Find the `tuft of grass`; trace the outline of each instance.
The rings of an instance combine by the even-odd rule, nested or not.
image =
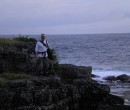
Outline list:
[[[14,38],[14,40],[19,41],[26,42],[30,42],[35,43],[36,41],[36,39],[34,38],[28,38],[28,36],[20,35],[19,36],[19,37]]]
[[[6,78],[1,78],[0,76],[0,87],[6,87],[8,84],[8,80],[4,79]]]
[[[30,42],[35,43],[36,41],[36,39],[34,38],[28,38],[28,36],[26,36],[18,35],[20,36],[12,39],[10,38],[0,38],[0,44],[15,44],[21,42]]]
[[[20,79],[29,78],[31,75],[24,73],[2,73],[1,75],[0,73],[0,77],[3,78],[10,80]]]
[[[0,44],[15,44],[20,42],[18,41],[13,39],[7,38],[0,38]]]
[[[61,74],[61,68],[58,62],[54,63],[53,67],[55,71],[57,74]]]

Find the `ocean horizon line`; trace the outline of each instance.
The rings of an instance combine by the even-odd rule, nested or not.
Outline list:
[[[69,34],[66,33],[62,34],[48,34],[44,33],[47,35],[103,35],[110,34],[108,35],[113,34],[111,35],[116,34],[130,34],[130,32],[126,33],[128,32],[122,33],[118,33],[114,32],[116,33],[78,33],[74,34],[76,33],[71,34],[73,33]],[[14,36],[16,36],[19,35],[17,36],[22,35],[29,36],[34,35],[32,36],[37,35],[41,35],[41,33],[39,34],[0,34],[0,36],[11,36],[9,35]]]

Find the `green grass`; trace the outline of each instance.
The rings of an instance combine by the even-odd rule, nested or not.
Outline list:
[[[24,73],[2,73],[1,75],[0,73],[0,77],[3,78],[8,79],[6,80],[11,80],[20,79],[29,78],[31,75]]]
[[[0,87],[6,87],[7,86],[9,81],[7,79],[0,77]]]
[[[20,42],[18,41],[13,39],[7,38],[0,38],[0,44],[15,44]]]
[[[13,39],[17,41],[30,42],[35,43],[36,41],[36,39],[34,38],[28,38],[28,36],[20,35],[18,35],[20,36]]]
[[[22,79],[29,78],[31,75],[24,73],[4,73],[0,74],[0,87],[7,87],[10,81],[13,80]]]
[[[35,43],[36,41],[36,39],[34,38],[28,38],[28,36],[24,36],[20,35],[17,37],[12,39],[10,38],[0,38],[0,44],[15,44],[21,42],[30,42]]]

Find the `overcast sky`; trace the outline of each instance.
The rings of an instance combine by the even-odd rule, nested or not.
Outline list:
[[[130,33],[130,0],[0,0],[0,34],[39,34],[43,33],[48,34],[78,34],[109,33]]]

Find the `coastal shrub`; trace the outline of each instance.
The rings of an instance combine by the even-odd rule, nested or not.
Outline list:
[[[19,36],[19,37],[14,38],[14,40],[19,41],[26,42],[30,42],[35,43],[36,41],[36,39],[34,38],[28,38],[28,36],[20,35]]]
[[[58,62],[57,56],[55,50],[50,48],[50,53],[52,58],[50,59],[53,60],[54,62]]]
[[[55,50],[54,49],[50,49],[52,55],[52,59],[50,60],[52,60],[54,64],[53,67],[54,65],[54,70],[57,71],[60,69],[58,58]]]
[[[1,75],[0,73],[0,77],[3,78],[11,80],[20,79],[29,78],[31,76],[29,74],[21,73],[2,73]]]

